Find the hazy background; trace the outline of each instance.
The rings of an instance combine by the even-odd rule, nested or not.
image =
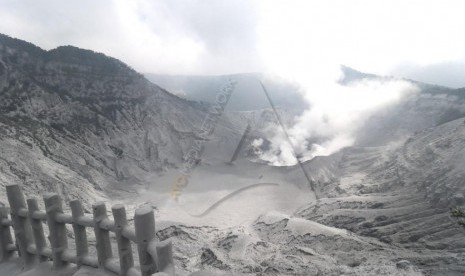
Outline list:
[[[282,70],[290,71],[309,66],[319,66],[318,62],[329,60],[371,73],[390,74],[415,78],[450,86],[465,86],[465,53],[464,18],[465,2],[459,1],[276,1],[244,0],[228,1],[194,0],[80,1],[61,1],[57,0],[37,1],[30,0],[22,1],[0,0],[0,32],[30,41],[46,49],[68,44],[96,50],[121,59],[142,72],[182,74],[221,74],[247,72]]]
[[[344,76],[339,66],[343,64],[364,72],[410,78],[430,83],[455,87],[465,86],[465,35],[464,1],[345,1],[276,1],[254,0],[220,1],[208,0],[66,1],[12,1],[0,0],[0,32],[32,42],[46,49],[69,44],[102,52],[122,60],[141,72],[161,74],[193,75],[211,75],[253,72],[262,72],[272,79],[276,76],[294,84],[305,99],[309,108],[294,120],[289,131],[295,150],[305,161],[316,155],[326,155],[353,144],[354,134],[367,118],[378,109],[393,104],[418,88],[402,80],[384,81],[375,80],[358,82],[344,87],[337,82]],[[272,144],[268,152],[264,152],[262,158],[276,165],[296,163],[293,154],[280,129],[270,130]]]

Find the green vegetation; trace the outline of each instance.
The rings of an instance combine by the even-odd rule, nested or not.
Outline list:
[[[79,73],[75,65],[87,66],[92,74],[108,76],[123,75],[131,74],[133,76],[137,76],[141,77],[141,75],[135,71],[128,65],[116,59],[94,51],[82,49],[72,46],[60,46],[52,50],[46,51],[38,47],[31,43],[2,34],[0,34],[0,52],[6,52],[8,47],[16,52],[8,54],[9,58],[13,63],[23,63],[22,65],[27,73],[32,71],[36,68],[30,64],[30,60],[25,62],[21,62],[23,53],[27,53],[31,57],[38,59],[46,63],[53,62],[61,63],[60,68],[64,73],[73,74]],[[0,66],[0,73],[5,69]]]
[[[38,56],[44,55],[46,51],[40,48],[29,42],[24,41],[19,39],[13,38],[7,35],[1,34],[0,32],[0,44],[5,46],[11,48],[21,51],[27,52],[33,55]]]
[[[451,216],[457,220],[458,224],[465,228],[465,211],[459,207],[452,207],[454,208],[450,208],[450,212]]]
[[[78,64],[88,66],[93,69],[98,68],[98,70],[107,74],[126,73],[129,71],[134,71],[129,66],[118,60],[114,58],[109,57],[101,53],[93,52],[95,51],[81,49],[73,46],[61,46],[57,48],[47,52],[46,59],[50,61],[56,61],[74,64]]]

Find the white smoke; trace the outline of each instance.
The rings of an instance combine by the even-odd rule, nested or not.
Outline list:
[[[416,86],[406,81],[391,79],[365,79],[341,85],[340,81],[344,76],[340,64],[352,66],[370,73],[380,73],[380,68],[389,68],[391,63],[395,64],[419,53],[419,47],[412,47],[407,42],[413,36],[398,37],[398,30],[403,30],[404,26],[395,30],[390,27],[394,22],[386,16],[385,6],[372,3],[371,12],[366,12],[367,2],[362,0],[356,4],[346,1],[326,5],[316,1],[277,1],[272,5],[268,5],[268,1],[260,1],[262,14],[257,31],[259,35],[258,52],[270,74],[290,81],[299,87],[309,107],[303,114],[295,119],[288,132],[293,145],[291,148],[281,129],[275,127],[267,139],[271,143],[262,143],[260,158],[274,165],[290,165],[296,163],[293,147],[300,160],[307,160],[319,155],[327,155],[354,144],[357,131],[371,115],[384,107],[394,104],[407,94],[416,91]]]
[[[356,80],[344,85],[338,83],[344,75],[338,65],[336,74],[321,71],[312,77],[292,80],[299,85],[302,93],[309,106],[300,116],[296,117],[293,124],[288,130],[289,137],[292,143],[292,148],[282,130],[275,126],[271,131],[271,138],[268,138],[270,144],[267,150],[260,152],[260,158],[276,166],[294,165],[296,161],[295,153],[302,162],[317,156],[322,156],[331,154],[345,147],[353,145],[355,141],[355,134],[371,115],[382,108],[397,102],[407,94],[416,92],[418,88],[410,82],[393,79],[366,79]]]

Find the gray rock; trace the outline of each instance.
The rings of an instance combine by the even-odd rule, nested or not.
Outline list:
[[[456,205],[464,205],[465,203],[465,197],[461,194],[458,193],[453,196],[453,200]]]
[[[400,269],[406,269],[410,267],[411,265],[412,264],[408,261],[406,260],[402,260],[396,263],[396,267]]]

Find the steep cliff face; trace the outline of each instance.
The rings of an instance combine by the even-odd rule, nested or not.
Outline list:
[[[180,99],[148,81],[142,76],[121,62],[98,53],[69,46],[60,47],[50,51],[45,51],[31,44],[1,35],[0,41],[0,145],[3,165],[0,173],[1,185],[8,183],[25,183],[31,188],[30,192],[49,190],[60,191],[69,196],[76,196],[81,193],[88,193],[90,201],[103,190],[111,190],[127,183],[142,184],[144,173],[161,171],[180,163],[185,152],[193,141],[194,132],[205,115],[205,109],[193,103]]]

